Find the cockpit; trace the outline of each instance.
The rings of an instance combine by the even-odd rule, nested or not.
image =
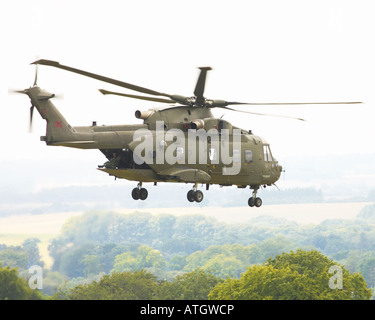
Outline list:
[[[263,146],[264,160],[265,162],[269,162],[278,161],[274,158],[273,158],[270,148],[271,147],[267,144],[264,144]]]

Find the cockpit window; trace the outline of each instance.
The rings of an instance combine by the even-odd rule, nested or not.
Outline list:
[[[270,151],[269,145],[265,145],[263,146],[264,152],[264,161],[268,162],[272,162],[273,161],[271,152]]]
[[[253,154],[252,150],[245,150],[245,163],[249,163],[253,162]]]

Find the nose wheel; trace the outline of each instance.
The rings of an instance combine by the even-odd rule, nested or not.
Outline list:
[[[133,199],[136,200],[146,200],[148,196],[148,190],[142,187],[142,183],[139,183],[137,187],[133,189],[131,194]]]

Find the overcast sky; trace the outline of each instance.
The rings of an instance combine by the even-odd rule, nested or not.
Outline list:
[[[208,75],[205,94],[207,98],[232,101],[265,102],[363,101],[364,105],[276,107],[237,107],[244,110],[306,118],[306,122],[270,117],[254,116],[217,109],[213,113],[245,129],[251,129],[270,143],[273,153],[281,162],[287,157],[299,155],[374,153],[375,119],[375,56],[374,39],[375,25],[373,1],[314,0],[230,1],[185,0],[93,1],[5,0],[0,3],[1,52],[0,97],[1,122],[0,126],[1,148],[0,160],[8,159],[22,150],[24,159],[74,159],[93,156],[93,152],[57,147],[48,147],[38,139],[45,134],[45,125],[38,113],[34,114],[33,133],[28,132],[29,110],[30,104],[26,96],[8,95],[8,89],[25,89],[33,84],[35,67],[29,63],[41,58],[55,60],[61,63],[170,94],[192,95],[197,78],[199,66],[210,66],[214,69]],[[103,96],[96,90],[102,88],[127,92],[124,89],[50,67],[39,66],[38,85],[51,92],[65,95],[63,100],[53,100],[56,106],[72,125],[90,125],[94,119],[99,124],[116,124],[141,123],[134,116],[134,111],[163,105],[118,97]],[[98,150],[94,157],[105,160]]]

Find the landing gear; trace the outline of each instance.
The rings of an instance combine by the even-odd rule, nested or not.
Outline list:
[[[262,199],[258,197],[254,198],[255,197],[250,197],[248,201],[248,205],[251,207],[260,207],[262,204]]]
[[[195,191],[193,190],[189,190],[187,194],[187,198],[189,202],[193,202],[195,201],[194,199],[194,195]]]
[[[199,203],[203,200],[204,196],[203,197],[203,192],[199,190],[197,190],[197,185],[196,183],[192,190],[189,190],[188,194],[187,192],[187,198],[189,202],[194,202],[194,201]]]
[[[255,187],[253,192],[253,196],[249,198],[248,203],[249,206],[252,207],[260,207],[262,204],[262,199],[258,197],[256,197],[258,189],[259,189],[259,187]]]
[[[133,199],[136,200],[146,200],[148,196],[148,192],[147,189],[143,188],[142,187],[142,183],[140,182],[137,187],[133,189],[131,194]]]

